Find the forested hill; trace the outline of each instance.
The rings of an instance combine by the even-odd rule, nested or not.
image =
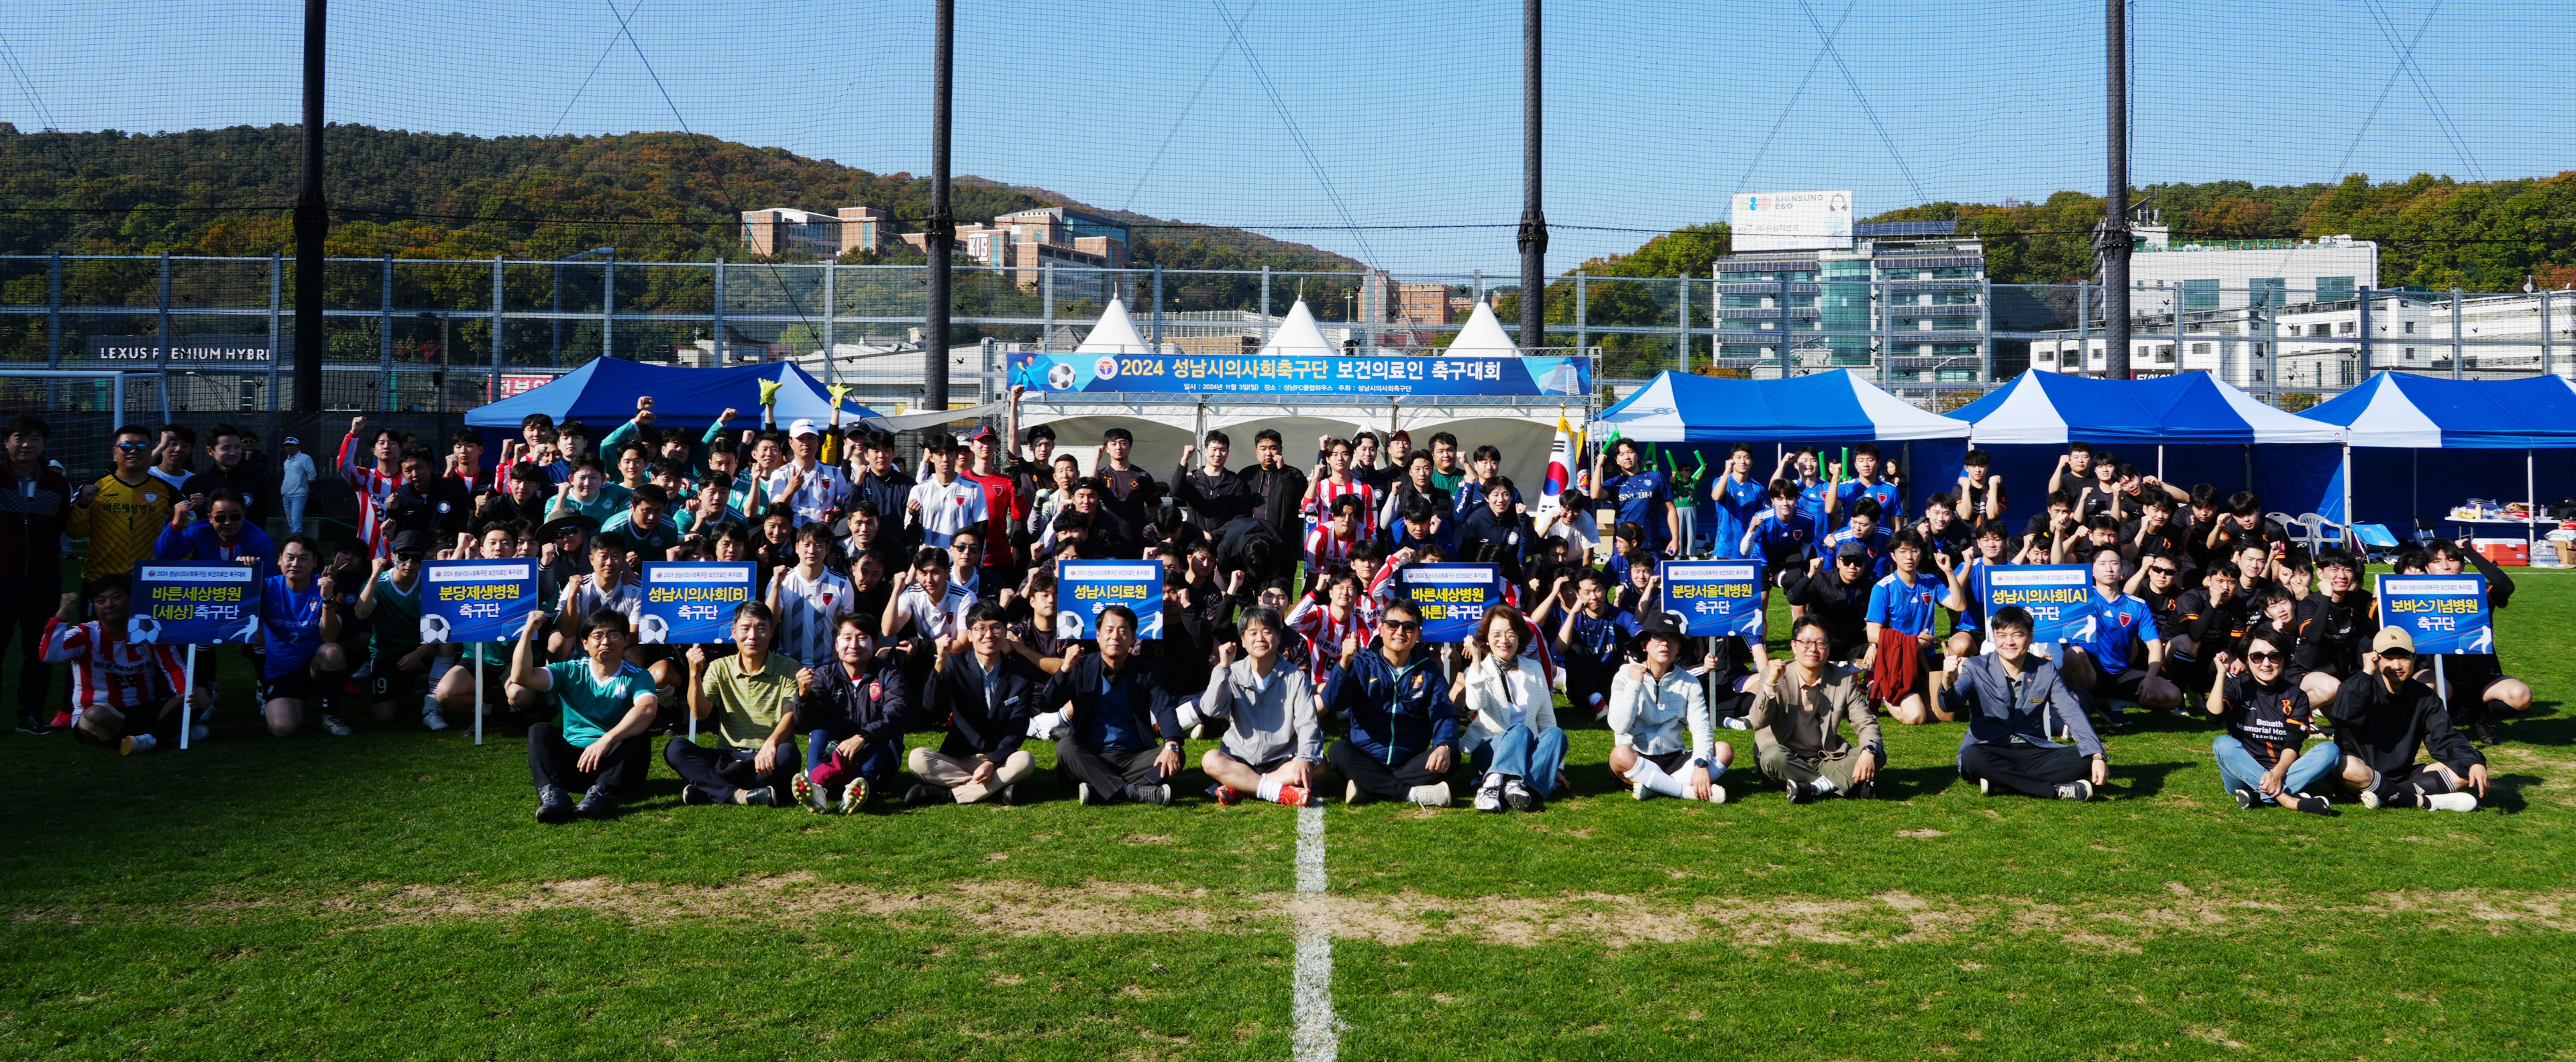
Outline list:
[[[335,256],[461,257],[550,257],[608,244],[629,260],[741,258],[738,211],[779,205],[828,212],[842,206],[873,206],[895,214],[897,231],[917,231],[928,213],[929,181],[907,173],[881,174],[786,152],[684,133],[489,138],[335,125],[329,131],[326,193],[336,216],[329,252]],[[291,208],[297,183],[298,126],[246,126],[167,133],[26,133],[0,122],[0,252],[259,254],[291,250]],[[1134,264],[1189,268],[1357,269],[1349,258],[1235,228],[1169,225],[1141,215],[1118,215],[1141,224],[1130,251]],[[1033,206],[1084,205],[1046,191],[961,176],[952,207],[962,223]]]

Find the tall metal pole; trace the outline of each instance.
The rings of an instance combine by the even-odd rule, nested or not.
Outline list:
[[[1549,240],[1542,205],[1542,74],[1541,53],[1542,0],[1524,0],[1524,169],[1525,203],[1517,240],[1522,259],[1519,346],[1530,349],[1544,346],[1545,251]]]
[[[924,373],[922,409],[942,412],[949,407],[950,387],[947,357],[950,344],[950,281],[951,248],[955,229],[950,196],[950,153],[953,70],[954,0],[933,0],[935,15],[934,46],[934,94],[931,124],[931,215],[925,227],[927,264],[925,322],[923,331]]]
[[[2130,257],[2128,143],[2126,78],[2128,70],[2124,0],[2106,0],[2106,118],[2108,171],[2106,207],[2097,250],[2105,298],[2106,354],[2104,376],[2114,379],[2130,378]]]
[[[297,412],[285,430],[311,437],[319,433],[297,423],[317,425],[323,405],[322,364],[328,347],[323,312],[326,235],[330,224],[323,188],[325,14],[327,0],[305,0],[303,59],[302,153],[299,188],[293,215],[296,267],[294,323],[295,355],[290,409]],[[312,440],[317,453],[324,442],[317,437]]]

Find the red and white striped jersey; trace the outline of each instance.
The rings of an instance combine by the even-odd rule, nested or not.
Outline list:
[[[1312,642],[1314,659],[1311,671],[1319,685],[1338,662],[1345,637],[1355,637],[1364,648],[1375,635],[1375,625],[1367,614],[1355,607],[1348,616],[1337,620],[1333,616],[1329,607],[1310,594],[1294,605],[1285,620],[1291,630]]]
[[[175,692],[183,680],[181,661],[175,647],[132,642],[117,632],[111,639],[97,621],[69,624],[58,617],[48,619],[43,635],[42,658],[49,663],[70,663],[72,683],[71,706],[78,711],[103,706],[123,711],[134,710]]]
[[[390,527],[381,518],[382,507],[401,486],[399,475],[381,472],[369,463],[373,455],[359,451],[359,435],[353,433],[345,437],[340,450],[338,466],[344,478],[356,496],[360,536],[370,544],[371,557],[390,557]]]
[[[1337,483],[1327,477],[1316,481],[1304,504],[1304,512],[1310,527],[1326,527],[1334,505],[1342,496],[1358,497],[1362,504],[1355,523],[1356,533],[1363,537],[1375,537],[1379,527],[1379,507],[1381,500],[1379,493],[1372,485],[1355,479],[1347,483]]]
[[[1355,530],[1349,537],[1335,537],[1331,523],[1318,523],[1308,531],[1305,543],[1305,560],[1309,583],[1318,582],[1327,573],[1349,567],[1351,550],[1364,535]]]

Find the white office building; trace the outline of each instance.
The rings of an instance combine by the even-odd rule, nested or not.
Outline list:
[[[2132,372],[2140,377],[2206,370],[2244,389],[2338,390],[2359,384],[2373,371],[2385,369],[2457,375],[2470,379],[2517,378],[2545,372],[2576,378],[2576,291],[2477,296],[2402,290],[2372,293],[2366,304],[2359,296],[2273,307],[2252,305],[2185,311],[2177,334],[2172,313],[2138,315],[2132,329]],[[2031,368],[2041,371],[2101,372],[2106,358],[2105,339],[2081,330],[2059,332],[2031,344]]]
[[[2337,301],[2352,298],[2359,287],[2376,286],[2380,251],[2375,243],[2342,235],[2306,240],[2253,240],[2172,242],[2167,226],[2147,225],[2135,228],[2136,246],[2130,260],[2133,314],[2152,314]]]

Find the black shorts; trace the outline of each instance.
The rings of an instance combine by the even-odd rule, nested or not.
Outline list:
[[[314,678],[309,667],[298,667],[286,673],[267,678],[262,684],[260,698],[263,705],[271,701],[286,699],[310,702],[319,700],[328,692]]]
[[[371,704],[416,702],[426,691],[426,673],[402,670],[396,657],[376,657],[371,662],[367,686]]]
[[[2113,675],[2098,675],[2092,691],[2098,696],[2111,700],[2127,701],[2134,703],[2138,701],[2140,688],[2149,674],[2142,669],[2132,669]]]
[[[1691,749],[1680,749],[1668,753],[1660,754],[1638,754],[1639,758],[1655,764],[1668,775],[1679,777],[1681,772],[1691,764],[1693,753]]]

